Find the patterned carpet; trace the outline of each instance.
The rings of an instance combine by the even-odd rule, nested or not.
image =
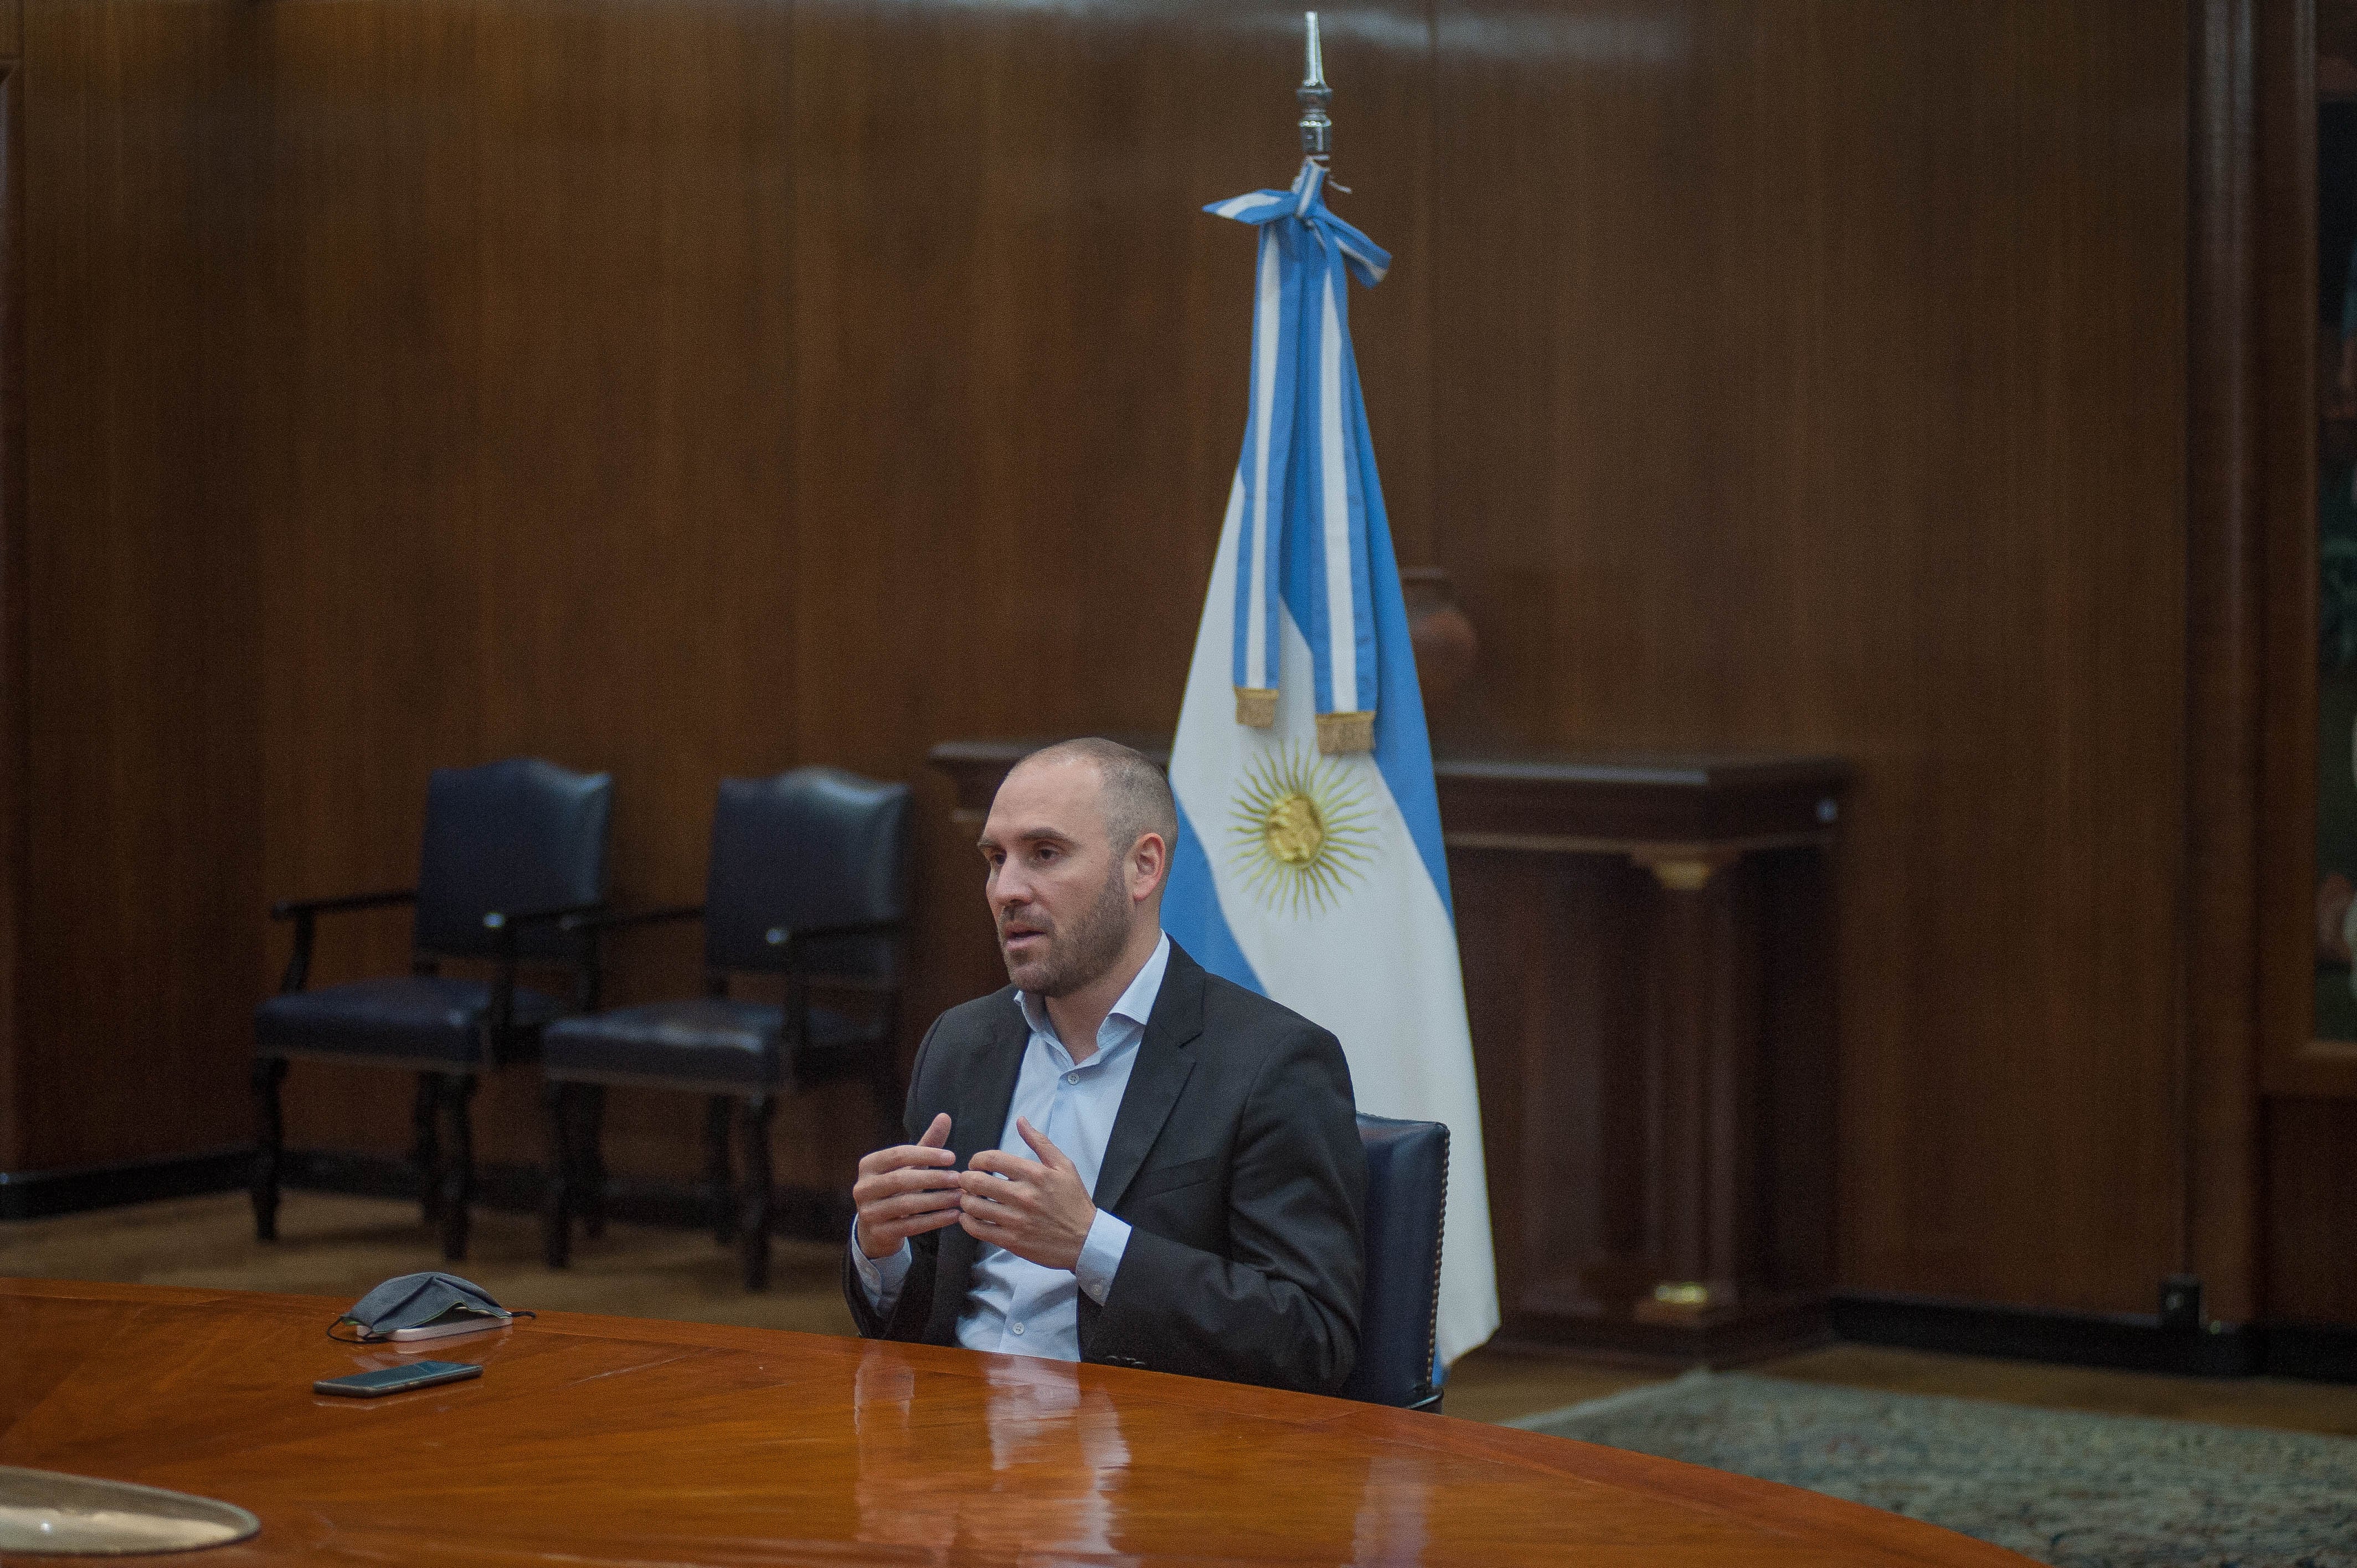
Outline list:
[[[1694,1372],[1674,1381],[1518,1420],[1513,1425],[1788,1483],[1922,1519],[2064,1568],[2345,1568],[2357,1564],[2357,1439],[2043,1410],[1975,1401],[1820,1386],[1753,1375]]]

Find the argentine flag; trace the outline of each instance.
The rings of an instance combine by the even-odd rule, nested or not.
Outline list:
[[[1499,1321],[1479,1108],[1431,757],[1405,610],[1347,327],[1348,274],[1371,285],[1381,279],[1390,258],[1323,206],[1323,166],[1308,161],[1291,189],[1261,191],[1205,209],[1260,228],[1250,411],[1243,456],[1229,500],[1175,742],[1170,770],[1182,823],[1162,917],[1169,934],[1214,972],[1272,997],[1335,1033],[1349,1058],[1360,1110],[1377,1115],[1445,1122],[1452,1135],[1437,1351],[1444,1364],[1487,1339]]]

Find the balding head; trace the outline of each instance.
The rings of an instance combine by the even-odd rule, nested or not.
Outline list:
[[[1039,767],[1084,763],[1093,766],[1100,781],[1099,803],[1110,847],[1116,856],[1125,855],[1147,832],[1161,836],[1166,855],[1175,847],[1178,830],[1175,799],[1163,770],[1135,749],[1102,737],[1082,737],[1060,742],[1027,755],[1010,773]]]

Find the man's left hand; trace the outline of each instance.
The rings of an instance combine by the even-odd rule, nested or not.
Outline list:
[[[1017,1130],[1039,1157],[1033,1161],[996,1149],[975,1154],[961,1178],[963,1192],[961,1225],[971,1235],[1042,1266],[1070,1270],[1076,1266],[1097,1211],[1071,1159],[1019,1116]]]

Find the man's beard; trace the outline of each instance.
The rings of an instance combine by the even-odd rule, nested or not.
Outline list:
[[[1002,930],[1002,956],[1012,982],[1027,993],[1044,997],[1063,997],[1101,979],[1117,961],[1128,939],[1128,897],[1121,865],[1117,863],[1096,901],[1067,925],[1060,923],[1049,933],[1048,953],[1020,963],[1006,953]]]

